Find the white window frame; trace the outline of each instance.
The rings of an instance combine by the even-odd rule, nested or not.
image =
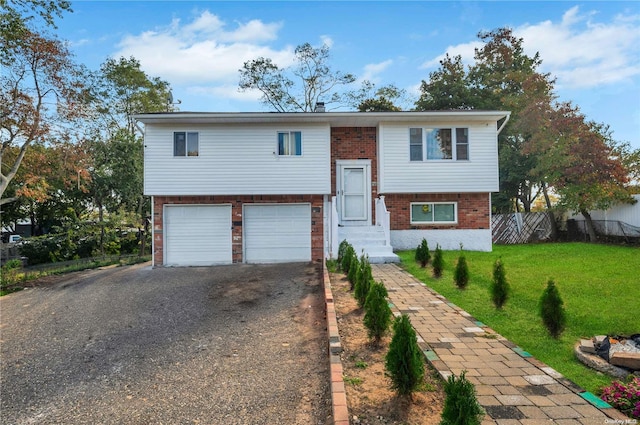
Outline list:
[[[196,158],[200,156],[199,136],[199,132],[191,131],[173,131],[173,158]],[[184,134],[185,142],[185,155],[176,155],[176,134]],[[189,135],[196,135],[196,144],[197,146],[196,155],[189,155]]]
[[[450,202],[410,202],[410,225],[449,225],[458,223],[458,203],[454,201]],[[413,205],[429,205],[433,216],[434,212],[434,205],[453,205],[454,209],[454,221],[435,221],[435,219],[432,221],[414,221],[413,214]]]
[[[469,149],[470,143],[469,136],[470,132],[469,127],[437,127],[409,127],[409,162],[429,162],[433,161],[437,162],[444,161],[470,161],[470,154]],[[428,158],[427,134],[434,130],[451,130],[451,158],[442,159],[436,158]],[[411,159],[411,131],[418,128],[421,132],[421,142],[422,158],[421,160]],[[458,142],[457,139],[457,130],[467,130],[467,139],[465,143],[460,143],[460,145],[466,146],[467,158],[459,159],[457,157]]]
[[[284,130],[280,131],[277,131],[276,140],[276,150],[277,156],[282,157],[299,157],[303,156],[303,132],[299,130]],[[290,152],[293,150],[291,149],[293,146],[295,151],[295,136],[296,132],[300,134],[300,152],[292,154],[290,153],[280,153],[280,134],[288,134],[288,151]]]

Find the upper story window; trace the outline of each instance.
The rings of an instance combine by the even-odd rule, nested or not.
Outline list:
[[[410,149],[410,161],[441,160],[469,160],[469,148],[468,128],[410,128],[410,135],[409,139]]]
[[[300,131],[291,131],[289,132],[278,132],[278,155],[283,156],[302,156],[302,136]]]
[[[174,156],[199,156],[199,134],[196,132],[174,132]]]

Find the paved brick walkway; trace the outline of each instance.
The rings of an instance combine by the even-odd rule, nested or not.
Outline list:
[[[458,375],[466,369],[466,376],[475,385],[479,401],[487,413],[483,424],[602,424],[629,419],[597,397],[581,388],[475,319],[471,315],[450,303],[446,299],[394,264],[372,264],[374,279],[383,281],[388,290],[390,302],[394,305],[394,314],[408,314],[418,335],[418,339],[427,359],[445,380],[452,373]]]

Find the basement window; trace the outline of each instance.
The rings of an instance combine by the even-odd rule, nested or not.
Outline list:
[[[434,202],[432,203],[411,203],[411,216],[410,218],[411,224],[457,224],[457,203],[453,202]]]

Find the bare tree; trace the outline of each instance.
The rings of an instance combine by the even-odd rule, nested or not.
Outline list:
[[[262,93],[261,102],[279,112],[309,112],[314,110],[316,103],[323,102],[327,105],[343,106],[349,103],[344,88],[355,82],[356,78],[351,74],[344,74],[338,71],[332,71],[328,64],[329,58],[329,48],[326,44],[319,48],[315,48],[308,43],[304,43],[295,49],[295,64],[288,68],[281,68],[269,58],[260,57],[256,59],[245,62],[240,72],[240,78],[239,87],[240,91],[257,90]]]

